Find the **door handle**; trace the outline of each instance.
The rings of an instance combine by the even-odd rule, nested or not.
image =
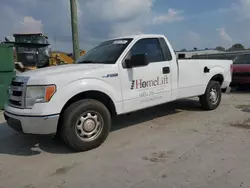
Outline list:
[[[170,68],[168,67],[163,67],[162,71],[163,69],[163,74],[169,74],[170,72]]]
[[[210,71],[211,70],[207,67],[204,68],[204,73],[209,73]]]

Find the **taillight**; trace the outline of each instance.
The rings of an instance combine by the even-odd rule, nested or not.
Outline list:
[[[230,68],[231,74],[233,71],[233,63],[232,65],[231,63]]]
[[[230,71],[232,77],[233,74],[233,64],[230,65]]]

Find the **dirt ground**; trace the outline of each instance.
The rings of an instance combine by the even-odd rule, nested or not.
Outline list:
[[[206,112],[201,110],[197,99],[187,99],[174,102],[116,118],[114,122],[113,129],[105,143],[97,149],[82,153],[74,153],[59,141],[47,136],[25,136],[15,132],[7,126],[1,114],[0,120],[0,188],[99,188],[124,188],[128,187],[143,188],[161,187],[168,188],[221,188],[250,187],[250,92],[235,92],[228,94],[224,94],[221,106],[216,111]]]

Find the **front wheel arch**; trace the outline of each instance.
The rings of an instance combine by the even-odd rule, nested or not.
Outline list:
[[[77,94],[72,97],[66,102],[61,111],[60,114],[62,114],[65,109],[71,104],[77,101],[84,99],[94,99],[104,104],[108,109],[112,116],[115,116],[117,114],[115,105],[112,99],[106,94],[100,91],[94,90],[90,90],[92,91],[85,91]]]

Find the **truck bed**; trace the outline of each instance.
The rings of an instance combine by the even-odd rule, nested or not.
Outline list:
[[[218,60],[198,59],[180,59],[182,60],[178,60],[179,74],[178,72],[179,79],[178,84],[179,91],[178,98],[197,96],[198,92],[198,95],[202,95],[205,91],[207,84],[213,73],[213,71],[217,71],[218,69],[221,74],[221,75],[224,75],[223,79],[222,87],[223,89],[224,82],[231,82],[231,79],[230,68],[233,62],[230,60]],[[212,69],[212,70],[206,74],[204,70],[206,66],[209,70]]]

